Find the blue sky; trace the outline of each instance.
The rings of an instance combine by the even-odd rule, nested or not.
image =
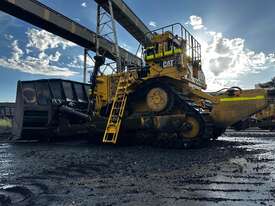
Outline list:
[[[126,0],[126,2],[151,30],[177,21],[183,24],[199,39],[203,47],[203,66],[207,79],[209,90],[217,90],[225,86],[239,85],[245,88],[253,88],[256,83],[270,80],[275,74],[275,43],[274,39],[275,33],[275,15],[274,11],[275,5],[275,0],[265,0],[261,1],[255,0],[172,0],[168,1],[150,0]],[[0,12],[0,87],[0,101],[14,101],[16,92],[16,81],[46,78],[67,78],[78,81],[82,81],[82,66],[83,52],[82,48],[30,25],[22,21]],[[93,0],[80,0],[76,1],[58,0],[42,0],[41,2],[95,31],[96,5]],[[138,46],[137,42],[119,25],[118,30],[120,44],[131,51],[135,52]]]

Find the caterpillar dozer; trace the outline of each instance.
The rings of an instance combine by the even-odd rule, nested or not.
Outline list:
[[[91,139],[98,139],[105,143],[115,144],[125,140],[155,143],[170,147],[188,147],[206,142],[217,138],[224,132],[226,128],[244,121],[252,115],[269,106],[269,100],[274,94],[272,90],[259,89],[243,90],[237,86],[214,93],[208,93],[204,91],[207,87],[201,61],[201,45],[186,29],[183,25],[177,23],[152,31],[147,28],[144,24],[122,0],[95,0],[98,4],[97,32],[100,30],[100,9],[104,9],[104,14],[110,13],[115,42],[111,52],[106,50],[100,43],[104,37],[97,33],[96,37],[97,41],[96,48],[87,48],[96,51],[95,64],[89,84],[58,79],[52,79],[28,81],[18,81],[16,105],[16,114],[14,124],[15,139],[30,139],[57,138],[61,136],[87,136]],[[121,54],[117,43],[114,20],[118,21],[134,37],[139,41],[143,48],[141,64],[129,64]],[[110,57],[112,53],[117,65],[115,72],[107,74],[101,71],[105,61],[106,54]]]

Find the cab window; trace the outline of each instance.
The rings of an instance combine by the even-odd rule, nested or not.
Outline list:
[[[155,48],[153,47],[151,47],[147,49],[146,50],[145,52],[146,56],[150,56],[155,54]]]

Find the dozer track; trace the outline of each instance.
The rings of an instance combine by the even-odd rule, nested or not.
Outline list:
[[[185,138],[182,137],[181,132],[178,128],[173,128],[168,132],[158,132],[138,131],[135,136],[135,143],[142,144],[147,144],[161,147],[176,148],[189,148],[198,147],[203,145],[208,142],[212,139],[216,139],[215,135],[214,126],[213,122],[210,116],[210,113],[203,110],[195,104],[195,102],[185,95],[183,93],[179,92],[171,86],[166,86],[169,90],[174,96],[177,103],[176,106],[180,108],[183,113],[190,117],[195,118],[198,122],[200,126],[200,131],[196,137],[191,139]],[[143,113],[142,116],[151,116],[156,115],[156,113]],[[172,115],[171,110],[168,110],[160,115]],[[184,133],[186,130],[181,131]]]
[[[174,91],[174,93],[179,100],[180,98],[181,103],[186,105],[187,112],[188,110],[187,114],[195,115],[201,118],[201,123],[204,124],[204,129],[203,133],[201,137],[202,140],[209,140],[214,137],[214,132],[213,134],[214,126],[213,122],[210,116],[210,113],[203,110],[195,104],[195,102],[183,94],[179,92]]]

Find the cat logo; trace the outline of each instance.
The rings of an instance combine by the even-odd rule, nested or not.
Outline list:
[[[174,58],[173,60],[163,61],[162,66],[163,68],[172,67],[174,66],[175,62]]]

